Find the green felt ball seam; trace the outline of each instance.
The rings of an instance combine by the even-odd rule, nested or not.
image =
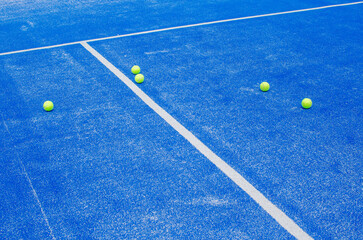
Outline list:
[[[263,82],[260,84],[260,88],[262,92],[263,90],[265,92],[269,90],[270,88],[270,87],[269,83],[265,82]]]
[[[137,74],[135,77],[135,81],[138,83],[142,83],[144,80],[144,76],[141,74]]]
[[[48,112],[53,110],[54,106],[54,104],[50,101],[46,101],[45,103],[44,101],[43,107],[45,111],[49,111]]]
[[[141,70],[139,66],[136,65],[131,68],[131,72],[136,75],[137,74],[139,74]]]
[[[312,104],[312,100],[308,98],[304,98],[301,103],[302,107],[306,109],[307,109],[311,108]]]

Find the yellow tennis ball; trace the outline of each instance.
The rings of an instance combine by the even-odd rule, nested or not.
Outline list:
[[[46,101],[45,103],[44,101],[43,107],[45,111],[49,111],[48,112],[53,110],[54,106],[52,102],[50,101]]]
[[[306,109],[308,109],[312,107],[312,100],[308,98],[304,98],[301,103],[302,107]]]
[[[137,74],[135,77],[135,81],[138,83],[142,83],[144,80],[144,76],[141,74]]]
[[[136,65],[131,68],[131,72],[136,75],[137,74],[139,74],[141,70],[139,66]]]
[[[265,92],[269,90],[270,88],[270,87],[269,83],[266,82],[262,82],[260,85],[260,87],[261,91]]]

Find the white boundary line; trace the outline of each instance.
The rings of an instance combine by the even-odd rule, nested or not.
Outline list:
[[[44,219],[48,228],[50,232],[50,234],[53,240],[57,240],[56,239],[53,232],[46,214],[39,199],[38,194],[37,194],[30,178],[22,161],[17,151],[16,153],[17,157],[22,169],[25,174],[25,176],[32,190],[32,192],[37,202],[38,206],[39,206]]]
[[[302,12],[331,8],[338,7],[354,5],[363,3],[363,1],[358,1],[360,2],[356,2],[341,4],[331,5],[312,8],[280,12],[251,16],[237,18],[215,21],[186,25],[167,28],[139,32],[114,36],[87,40],[73,42],[55,45],[28,49],[8,52],[0,53],[0,56],[27,52],[39,50],[55,48],[72,45],[79,44],[83,42],[93,42],[113,39],[134,36],[166,31],[202,26],[221,23],[251,19],[265,17]]]
[[[283,212],[272,203],[260,192],[255,188],[244,178],[236,171],[218,156],[181,124],[174,118],[156,103],[127,77],[119,70],[86,42],[81,42],[81,45],[87,50],[122,81],[143,101],[162,118],[172,127],[188,141],[226,175],[242,189],[255,201],[270,215],[285,229],[292,235],[298,239],[313,239],[305,232],[291,219]]]

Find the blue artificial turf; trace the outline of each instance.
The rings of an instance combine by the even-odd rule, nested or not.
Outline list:
[[[281,0],[277,2],[273,0],[256,1],[252,0],[185,1],[155,1],[141,0],[137,1],[129,0],[105,0],[101,1],[87,0],[39,1],[20,0],[16,1],[1,1],[0,6],[0,53],[5,52],[44,46],[123,34],[183,25],[211,21],[277,12],[335,4],[352,2],[347,0],[327,0],[323,1],[303,0]]]
[[[362,234],[362,93],[362,5],[329,9],[190,28],[90,43],[97,50],[132,80],[130,69],[135,63],[140,66],[146,80],[139,87],[243,176],[315,239],[358,239]],[[0,56],[0,148],[0,239],[50,239],[52,230],[56,239],[188,239],[292,239],[290,235],[248,196],[151,110],[108,70],[80,45],[4,56]],[[202,22],[342,3],[350,1],[163,1],[84,1],[51,2],[13,1],[0,3],[0,53],[9,51]],[[305,96],[313,99],[313,107],[308,110],[301,109],[300,102]],[[45,112],[41,106],[48,99],[56,104],[53,112]],[[265,94],[258,89],[261,81],[268,81],[272,88]],[[45,221],[39,202],[49,222],[50,230]],[[35,195],[27,177],[32,183],[39,199]]]
[[[7,140],[22,161],[36,191],[55,237],[59,239],[71,238],[84,239],[145,239],[156,238],[185,239],[191,236],[198,239],[222,239],[267,238],[271,237],[288,239],[293,238],[245,193],[241,190],[139,99],[118,79],[105,68],[91,55],[79,45],[65,48],[7,56],[0,59],[2,67],[0,73],[3,78],[2,100],[8,96],[16,102],[17,114],[11,101],[1,101],[3,122],[8,126],[6,132],[3,125],[0,137]],[[15,211],[11,209],[2,209],[1,215],[7,214],[13,221],[1,221],[2,229],[7,229],[6,236],[14,235],[29,239],[39,239],[39,226],[28,225],[27,211]],[[15,195],[22,195],[24,190],[14,183],[3,184]],[[44,100],[52,100],[56,106],[52,112],[46,112],[41,108]],[[3,152],[1,156],[15,166],[19,166],[17,159],[8,158]],[[30,209],[40,215],[40,208],[34,203]],[[20,227],[12,223],[22,218],[25,225]],[[25,178],[19,178],[21,184],[28,187]],[[25,228],[29,231],[29,235],[22,234]]]
[[[50,239],[50,233],[45,220],[42,214],[38,203],[30,186],[25,174],[17,157],[17,149],[15,149],[8,144],[1,144],[0,169],[0,189],[0,235],[1,239]],[[3,131],[5,129],[2,123],[0,126],[1,128],[0,133],[1,139],[9,138],[9,135]]]
[[[90,44],[122,71],[129,74],[131,65],[139,64],[145,76],[145,82],[140,87],[158,103],[253,184],[311,235],[316,239],[339,238],[358,238],[362,233],[361,228],[362,192],[360,186],[362,174],[362,112],[362,61],[363,51],[361,43],[362,35],[361,5],[348,7],[244,21],[126,38]],[[307,111],[301,108],[301,100],[309,96],[313,101],[313,107]],[[258,89],[261,81],[270,81],[271,91],[264,93]]]

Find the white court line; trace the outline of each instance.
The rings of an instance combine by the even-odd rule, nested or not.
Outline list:
[[[331,5],[312,8],[280,12],[251,16],[237,18],[215,21],[208,22],[186,25],[173,27],[153,30],[127,34],[120,35],[101,38],[92,39],[86,40],[67,43],[49,46],[28,49],[8,52],[0,53],[0,56],[13,54],[33,51],[60,47],[72,45],[79,44],[83,42],[93,42],[113,39],[134,36],[166,31],[202,26],[221,23],[251,19],[265,17],[302,12],[317,10],[338,7],[347,6],[359,4],[363,4],[363,0],[358,2],[356,2],[341,4]]]
[[[54,235],[51,227],[49,223],[49,221],[41,204],[41,203],[37,194],[30,178],[22,161],[21,160],[19,155],[17,151],[16,152],[17,157],[22,169],[25,174],[25,176],[32,190],[32,192],[37,202],[38,206],[39,206],[44,219],[48,228],[50,232],[50,234],[53,240],[57,240],[56,239]]]
[[[82,42],[81,45],[93,55],[122,81],[142,100],[172,127],[187,140],[198,150],[222,171],[226,175],[250,196],[255,201],[269,214],[285,229],[292,235],[298,239],[313,239],[305,232],[291,219],[283,212],[272,203],[260,192],[255,188],[244,178],[236,171],[218,156],[181,124],[174,118],[156,103],[127,77],[119,70],[86,42]]]

